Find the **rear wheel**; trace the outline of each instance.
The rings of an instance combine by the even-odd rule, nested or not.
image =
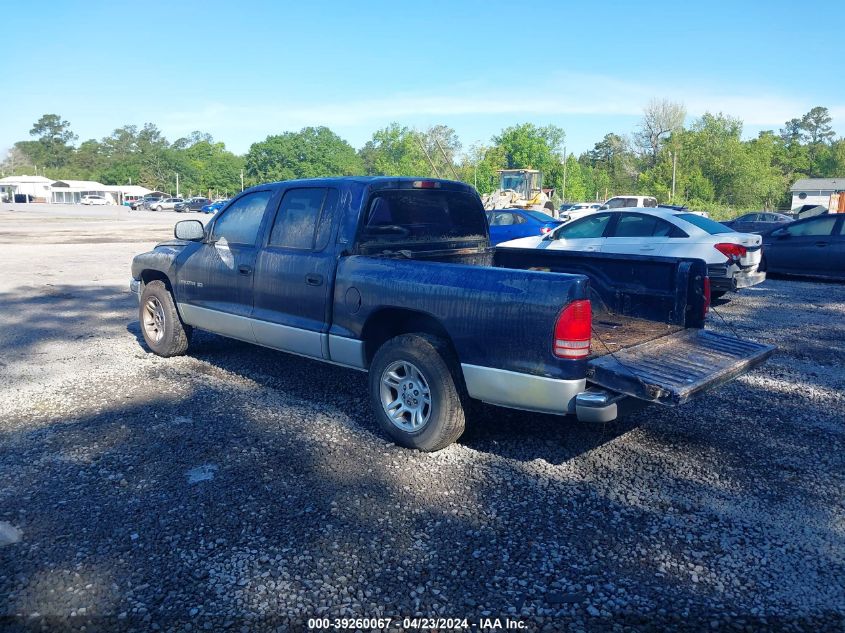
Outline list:
[[[372,407],[381,429],[397,443],[403,446],[429,452],[441,450],[458,439],[465,429],[464,403],[468,400],[454,355],[444,340],[431,335],[419,333],[401,335],[387,341],[377,352],[369,370],[369,388]]]
[[[155,280],[145,284],[139,307],[139,319],[144,339],[150,349],[159,356],[167,357],[185,354],[188,348],[192,332],[192,328],[182,322],[177,310],[171,294],[165,283],[160,280]]]
[[[163,211],[163,207],[160,205],[156,207],[156,211],[158,212],[162,212]]]

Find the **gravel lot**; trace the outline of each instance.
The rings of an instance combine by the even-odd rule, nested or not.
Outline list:
[[[765,366],[679,409],[651,408],[607,426],[486,407],[459,443],[437,454],[417,454],[384,441],[370,415],[365,396],[365,375],[198,332],[188,357],[160,359],[141,346],[136,304],[127,289],[131,257],[167,237],[178,214],[0,206],[0,589],[0,628],[216,630],[303,629],[312,617],[392,617],[394,630],[413,615],[468,618],[471,625],[486,616],[520,620],[528,629],[843,630],[845,613],[845,285],[772,279],[717,308],[739,334],[777,345],[780,351]],[[716,316],[713,329],[728,330]]]

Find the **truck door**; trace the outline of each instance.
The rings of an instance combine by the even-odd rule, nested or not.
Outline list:
[[[270,347],[317,358],[327,357],[327,333],[330,320],[336,258],[333,249],[329,247],[339,196],[338,189],[323,187],[299,187],[286,190],[271,225],[266,244],[258,254],[255,273],[253,324],[257,342]]]
[[[191,325],[243,340],[255,341],[249,319],[253,306],[253,280],[260,228],[269,203],[273,196],[273,190],[249,192],[236,199],[214,220],[209,239],[187,254],[185,260],[178,263],[176,296],[183,319]]]

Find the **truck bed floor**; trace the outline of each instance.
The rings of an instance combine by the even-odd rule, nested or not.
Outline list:
[[[594,312],[591,343],[591,358],[595,358],[681,331],[683,327],[664,323],[615,314],[603,310]]]

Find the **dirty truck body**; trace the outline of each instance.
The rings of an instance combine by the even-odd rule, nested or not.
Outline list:
[[[280,182],[253,187],[234,199],[203,228],[195,219],[177,224],[174,239],[133,260],[131,288],[138,296],[141,327],[148,346],[163,357],[186,352],[193,328],[368,372],[370,397],[379,426],[399,444],[424,450],[440,450],[460,436],[473,401],[600,422],[612,421],[633,401],[674,406],[761,363],[773,348],[702,330],[710,297],[706,265],[701,260],[490,247],[486,214],[475,190],[461,183],[442,180],[353,177]]]

